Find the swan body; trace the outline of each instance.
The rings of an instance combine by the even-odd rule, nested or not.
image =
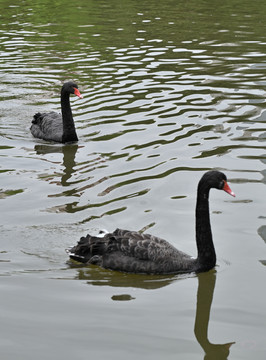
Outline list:
[[[82,98],[77,86],[78,85],[71,81],[66,83],[62,86],[61,93],[61,110],[62,114],[54,112],[40,113],[36,113],[33,118],[31,127],[30,129],[33,136],[44,140],[64,143],[69,142],[74,142],[78,141],[78,138],[76,132],[69,99],[70,94],[74,94],[80,98]]]
[[[159,274],[171,274],[208,271],[216,265],[216,256],[213,243],[209,215],[209,208],[208,204],[209,190],[215,188],[226,191],[233,196],[235,195],[227,184],[226,177],[223,173],[216,171],[209,171],[203,175],[198,185],[197,201],[196,208],[196,238],[198,253],[197,259],[177,249],[167,241],[152,235],[127,230],[117,229],[112,233],[103,233],[98,236],[93,236],[89,235],[81,238],[77,245],[67,250],[70,257],[72,259],[85,264],[93,264],[108,269],[125,272],[134,273]]]

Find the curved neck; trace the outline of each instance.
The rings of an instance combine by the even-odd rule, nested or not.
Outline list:
[[[71,95],[63,90],[61,92],[61,107],[63,126],[63,130],[62,141],[63,143],[68,142],[78,141],[78,140],[75,128],[74,120],[73,120],[69,97]]]
[[[202,271],[206,271],[214,267],[216,263],[216,256],[212,238],[212,234],[211,229],[209,211],[209,194],[210,188],[203,183],[201,181],[198,186],[197,198],[196,211],[196,239],[198,252],[198,256],[197,260],[198,264],[198,270]]]

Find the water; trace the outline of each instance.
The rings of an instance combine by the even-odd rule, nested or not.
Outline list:
[[[64,359],[93,357],[115,359],[203,359],[205,355],[209,359],[265,359],[265,269],[266,259],[265,187],[266,162],[265,151],[266,125],[265,98],[266,38],[265,17],[266,5],[259,1],[204,2],[194,1],[115,1],[58,2],[1,0],[0,53],[1,90],[0,145],[1,166],[0,189],[1,225],[0,278],[1,294],[0,307],[1,311],[0,344],[2,359]],[[216,270],[200,275],[158,277],[121,274],[93,267],[75,267],[68,265],[65,250],[85,234],[103,228],[113,230],[117,227],[146,231],[166,239],[184,251],[196,256],[194,233],[194,213],[197,182],[204,172],[214,168],[225,172],[237,197],[233,199],[224,193],[213,190],[210,199],[212,228],[218,260]],[[39,111],[60,110],[59,93],[61,84],[68,79],[76,80],[84,99],[70,99],[80,143],[72,145],[53,144],[32,138],[29,128],[33,114]]]

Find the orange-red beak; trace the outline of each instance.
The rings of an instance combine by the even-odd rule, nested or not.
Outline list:
[[[74,88],[74,94],[80,98],[82,99],[83,97],[80,93],[78,89],[76,88]]]
[[[235,194],[231,189],[226,181],[224,181],[224,185],[223,190],[232,196],[235,197]]]

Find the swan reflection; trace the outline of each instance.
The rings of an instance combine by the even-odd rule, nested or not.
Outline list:
[[[93,265],[88,266],[90,267],[79,267],[77,273],[76,278],[80,280],[86,280],[88,284],[92,285],[101,286],[107,286],[129,288],[137,288],[149,290],[159,289],[160,288],[169,285],[181,277],[180,275],[157,275],[149,276],[151,275],[130,274],[104,269]],[[74,266],[70,260],[69,265]]]
[[[76,163],[75,160],[76,153],[79,147],[77,144],[70,144],[62,146],[54,145],[43,144],[39,145],[35,145],[35,150],[38,155],[44,155],[54,153],[62,153],[63,155],[63,162],[62,164],[64,168],[63,175],[62,173],[60,184],[63,186],[67,186],[69,185],[68,181],[71,177],[75,170]]]
[[[259,231],[257,231],[259,235],[264,241],[266,244],[266,226],[264,225],[263,225],[257,230]],[[266,266],[266,260],[259,260],[262,265]]]
[[[171,275],[166,276],[160,275],[154,276],[133,274],[129,274],[103,269],[93,265],[87,268],[81,267],[77,269],[76,279],[85,280],[89,285],[118,287],[129,288],[139,288],[149,290],[158,289],[167,286],[176,281],[189,277],[193,277],[197,276],[198,280],[197,302],[194,329],[194,333],[197,340],[204,352],[204,360],[227,360],[230,353],[230,348],[234,342],[232,342],[221,344],[214,344],[209,341],[208,334],[208,330],[211,308],[216,280],[216,274],[215,270],[200,274]],[[125,293],[118,295],[113,295],[111,300],[118,301],[125,301],[134,300],[134,297],[127,293]]]
[[[209,341],[208,336],[208,330],[210,314],[211,307],[215,285],[216,279],[216,273],[213,271],[210,272],[198,274],[198,281],[197,304],[195,322],[194,329],[195,337],[205,353],[204,360],[223,360],[228,359],[229,354],[231,345],[235,343],[233,342],[222,344],[214,344]]]

